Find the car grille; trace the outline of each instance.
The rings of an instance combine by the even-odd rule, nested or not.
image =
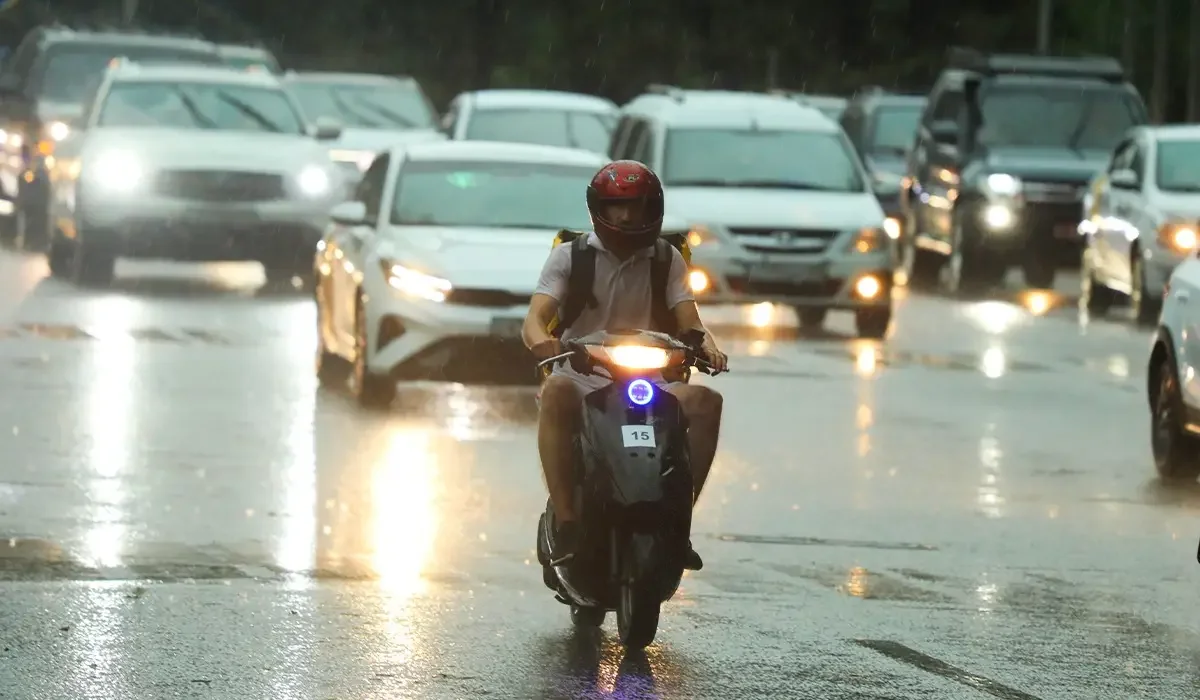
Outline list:
[[[246,172],[188,170],[170,170],[158,173],[155,184],[155,191],[160,195],[177,199],[206,202],[252,202],[277,200],[285,198],[284,178],[279,174]]]
[[[794,282],[782,282],[754,280],[744,276],[730,276],[726,278],[731,291],[736,294],[741,294],[777,296],[814,297],[820,298],[835,296],[843,286],[844,280],[834,279]]]
[[[1078,182],[1050,181],[1025,181],[1022,186],[1022,190],[1025,200],[1032,203],[1081,203],[1087,186]]]
[[[528,305],[530,301],[530,295],[520,295],[502,290],[480,289],[466,289],[456,288],[451,291],[446,299],[447,303],[480,307],[503,308]]]
[[[742,246],[750,251],[764,253],[821,253],[838,237],[840,231],[824,229],[751,228],[730,228],[731,232]]]

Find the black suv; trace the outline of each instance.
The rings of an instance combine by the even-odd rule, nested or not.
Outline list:
[[[148,62],[175,62],[224,65],[215,45],[197,38],[146,34],[123,30],[78,30],[61,27],[38,27],[27,34],[0,70],[0,193],[0,242],[20,241],[28,249],[43,249],[49,240],[49,172],[57,142],[67,138],[90,103],[112,59],[119,57]]]
[[[904,218],[900,203],[900,194],[907,165],[906,160],[915,138],[927,101],[925,97],[890,93],[876,86],[856,93],[850,100],[840,119],[841,124],[872,176],[875,193],[886,215],[885,230],[894,241],[901,238]]]
[[[940,278],[949,292],[975,293],[1002,283],[1010,265],[1020,264],[1028,286],[1052,288],[1058,263],[1066,255],[1078,260],[1081,243],[1077,230],[1085,187],[1090,178],[1105,165],[1108,155],[1131,127],[1148,122],[1144,102],[1115,59],[987,55],[968,49],[950,49],[950,67],[943,71],[933,87],[908,164],[906,185],[901,195],[909,232],[902,256],[911,285],[930,285]]]

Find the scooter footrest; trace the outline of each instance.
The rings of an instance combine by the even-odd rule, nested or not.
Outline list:
[[[560,594],[556,594],[555,599],[559,602],[566,605],[571,605],[571,601],[570,601]]]

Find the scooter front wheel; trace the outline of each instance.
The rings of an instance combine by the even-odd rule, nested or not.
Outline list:
[[[661,603],[657,591],[643,584],[633,583],[622,583],[617,612],[618,637],[622,645],[629,649],[641,649],[651,644],[655,638],[660,615]]]
[[[582,606],[571,604],[571,617],[572,621],[576,626],[583,627],[600,627],[604,622],[606,615],[606,611],[602,608]]]

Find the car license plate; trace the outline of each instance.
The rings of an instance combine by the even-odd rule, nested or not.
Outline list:
[[[748,271],[751,279],[777,281],[796,281],[809,279],[823,275],[825,265],[818,263],[762,263],[751,266]]]
[[[491,333],[493,335],[505,338],[521,338],[524,318],[515,318],[495,317],[491,323]]]
[[[1078,229],[1077,224],[1065,223],[1055,225],[1053,232],[1054,238],[1067,239],[1079,238]]]

